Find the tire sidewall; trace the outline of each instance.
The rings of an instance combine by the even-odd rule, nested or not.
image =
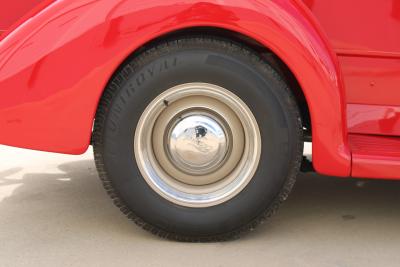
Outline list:
[[[215,235],[231,232],[247,224],[271,207],[287,183],[293,169],[298,168],[294,163],[299,151],[298,129],[299,125],[298,118],[292,108],[293,102],[285,84],[271,67],[253,57],[251,53],[232,47],[225,49],[217,45],[189,42],[169,46],[168,49],[156,48],[129,61],[110,84],[119,87],[109,106],[104,123],[102,152],[105,171],[110,178],[114,189],[125,205],[141,219],[165,231],[190,236]],[[138,122],[143,111],[151,101],[164,91],[177,85],[198,82],[214,84],[229,90],[243,100],[249,107],[256,119],[260,130],[262,145],[260,163],[254,176],[248,185],[236,196],[230,200],[219,205],[205,208],[192,208],[180,206],[168,201],[153,191],[142,176],[136,163],[134,152],[134,135]]]

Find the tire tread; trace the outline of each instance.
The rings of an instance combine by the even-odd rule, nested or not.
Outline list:
[[[146,231],[165,239],[187,242],[207,242],[226,241],[238,238],[248,232],[253,231],[256,227],[264,222],[276,212],[281,203],[286,200],[294,185],[302,162],[303,146],[303,133],[300,113],[293,95],[283,79],[268,63],[262,56],[243,45],[227,39],[211,36],[189,36],[161,42],[146,48],[141,53],[130,58],[114,76],[109,83],[100,101],[96,115],[92,139],[94,150],[94,157],[99,176],[105,190],[111,198],[116,206],[131,220]],[[283,187],[279,193],[268,207],[256,217],[252,219],[249,223],[233,231],[219,235],[196,237],[198,236],[186,236],[175,233],[168,232],[143,220],[128,208],[122,199],[120,199],[106,171],[103,156],[103,135],[108,108],[115,99],[121,86],[128,82],[129,76],[131,74],[142,65],[161,55],[180,48],[193,45],[220,49],[229,54],[239,55],[244,58],[259,66],[265,75],[272,75],[278,83],[280,85],[276,93],[281,94],[285,100],[284,104],[288,109],[296,124],[298,142],[296,142],[297,146],[297,153],[291,161],[291,168]]]

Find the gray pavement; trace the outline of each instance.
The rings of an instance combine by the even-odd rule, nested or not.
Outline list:
[[[69,156],[17,149],[0,146],[0,266],[187,266],[333,266],[337,267],[358,266],[400,266],[400,181],[359,180],[325,177],[314,174],[301,174],[291,196],[271,220],[239,240],[231,242],[204,244],[189,244],[172,242],[159,239],[143,231],[127,220],[111,202],[103,190],[97,176],[91,151],[81,156]]]

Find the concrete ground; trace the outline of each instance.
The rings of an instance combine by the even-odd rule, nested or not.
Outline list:
[[[358,266],[400,266],[400,182],[390,181],[341,179],[310,174],[301,174],[293,193],[275,217],[238,241],[210,244],[188,244],[165,241],[146,233],[124,217],[113,205],[103,190],[97,176],[91,151],[81,156],[69,156],[23,150],[0,146],[0,266],[189,266],[333,266],[337,267]]]

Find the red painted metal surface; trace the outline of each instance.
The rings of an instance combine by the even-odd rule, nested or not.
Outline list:
[[[368,1],[360,0],[349,1],[345,0],[330,1],[320,0],[305,0],[307,4],[316,16],[329,37],[332,46],[339,58],[346,90],[346,102],[350,104],[348,108],[348,125],[350,133],[358,133],[400,136],[397,119],[398,113],[392,113],[400,108],[400,37],[399,33],[400,25],[400,1],[394,0],[383,1],[379,0],[372,0]]]
[[[1,3],[0,14],[0,31],[4,31],[11,27],[12,25],[20,19],[32,9],[36,6],[40,4],[44,0],[20,0],[16,1],[3,1],[3,3]]]
[[[396,179],[400,179],[400,137],[391,137],[360,135],[350,134],[349,138],[352,150],[353,161],[352,168],[352,176],[356,177],[377,178]]]
[[[0,35],[0,113],[0,143],[41,150],[77,154],[85,151],[89,143],[93,119],[99,98],[110,77],[127,56],[143,45],[160,36],[181,29],[199,26],[217,27],[241,33],[259,42],[277,54],[293,72],[304,92],[310,109],[313,129],[313,159],[316,170],[322,173],[341,176],[349,175],[351,166],[350,147],[353,158],[351,175],[358,176],[393,178],[400,176],[397,162],[400,157],[396,151],[400,151],[397,138],[371,136],[366,134],[400,136],[399,114],[400,100],[400,40],[400,2],[396,0],[357,0],[351,1],[303,0],[310,10],[299,0],[262,1],[252,0],[225,1],[211,0],[204,1],[164,0],[149,1],[139,0],[74,0],[24,0],[24,5],[19,1],[7,2],[0,12],[0,32],[8,28],[5,34]],[[349,128],[351,147],[348,143],[347,123]]]
[[[21,0],[19,1],[10,1],[4,4],[2,4],[2,8],[0,10],[0,41],[6,36],[14,31],[18,26],[31,18],[41,11],[56,0]]]
[[[395,56],[400,57],[400,36],[399,32],[400,24],[400,1],[396,0],[367,0],[336,0],[332,1],[326,0],[304,0],[315,15],[327,34],[333,47],[338,54],[353,55],[384,56]]]
[[[400,136],[400,92],[399,88],[400,80],[400,1],[394,0],[383,1],[379,0],[355,0],[351,1],[345,0],[328,1],[324,0],[304,0],[317,18],[328,37],[331,45],[338,56],[345,83],[348,120],[348,128],[352,154],[352,176],[357,177],[384,178],[400,179],[400,138],[391,136]]]
[[[349,104],[347,109],[348,117],[348,129],[349,133],[368,134],[375,135],[396,136],[400,136],[400,106],[391,106],[369,105],[353,104]]]
[[[363,104],[389,106],[400,106],[400,92],[399,88],[400,82],[400,58],[355,57],[346,56],[344,57],[339,57],[346,89],[346,98],[348,103],[357,104]]]
[[[16,29],[0,43],[0,141],[4,144],[65,153],[83,153],[89,144],[93,118],[99,98],[107,82],[117,67],[128,55],[147,42],[163,34],[179,29],[196,26],[208,26],[224,28],[244,34],[260,42],[280,56],[294,73],[303,89],[310,107],[313,126],[313,142],[314,166],[322,173],[345,176],[350,174],[350,153],[348,147],[345,117],[344,91],[337,60],[328,43],[311,14],[299,1],[273,1],[263,2],[254,0],[226,1],[222,6],[218,0],[203,1],[198,3],[185,1],[96,1],[88,0],[62,1],[56,2]]]

